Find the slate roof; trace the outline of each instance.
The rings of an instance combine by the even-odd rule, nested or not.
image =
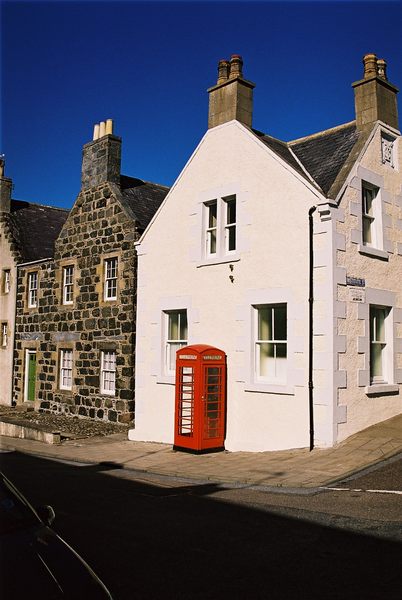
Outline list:
[[[136,220],[138,228],[142,231],[146,228],[169,191],[168,187],[138,179],[122,175],[120,180],[122,197],[122,204],[129,215]]]
[[[9,227],[21,257],[21,262],[29,262],[46,258],[53,257],[54,253],[54,243],[60,232],[63,225],[67,218],[69,211],[61,208],[46,206],[18,200],[11,200],[10,213],[8,217]]]
[[[305,172],[289,148],[287,142],[285,142],[267,135],[259,131],[252,129],[253,133],[267,146],[272,150],[297,171],[305,177],[307,176]]]
[[[325,194],[328,193],[337,176],[357,141],[359,137],[359,132],[356,127],[355,121],[305,138],[287,143],[306,169],[317,183]]]
[[[262,142],[300,174],[310,181],[309,174],[326,196],[359,138],[360,134],[356,127],[355,121],[349,123],[293,141],[285,142],[272,137],[256,130],[251,130]]]

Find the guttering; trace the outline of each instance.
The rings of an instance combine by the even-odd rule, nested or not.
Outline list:
[[[314,423],[313,400],[313,391],[314,387],[313,382],[313,314],[314,292],[313,267],[314,269],[313,244],[313,214],[317,208],[316,206],[312,206],[309,210],[309,291],[309,296],[308,300],[309,304],[308,331],[309,340],[308,359],[308,379],[309,401],[309,448],[311,452],[314,447]]]
[[[53,260],[53,257],[48,257],[46,258],[39,259],[32,261],[23,263],[19,263],[15,266],[17,266],[17,268],[36,264],[43,262],[50,261],[48,260]]]

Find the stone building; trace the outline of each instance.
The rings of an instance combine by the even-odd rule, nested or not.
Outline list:
[[[359,430],[402,412],[402,151],[397,112],[397,89],[388,80],[384,61],[371,54],[364,57],[364,77],[353,84],[355,99],[355,120],[288,143],[252,129],[253,84],[243,77],[241,56],[219,62],[217,83],[209,89],[209,128],[137,245],[138,271],[135,429],[129,430],[129,439],[173,443],[177,434],[205,438],[217,431],[216,420],[224,418],[225,448],[234,451],[260,451],[319,446],[331,446]],[[184,360],[194,356],[179,349],[194,344],[211,345],[227,356],[226,405],[222,406],[215,377],[203,397],[196,396],[195,366],[180,367],[178,388],[175,379],[176,350]],[[205,420],[196,431],[197,414]],[[207,367],[203,381],[209,382]],[[175,410],[175,389],[179,394]]]
[[[17,404],[33,400],[36,409],[117,422],[130,422],[134,415],[134,374],[136,283],[136,261],[134,244],[146,227],[168,191],[166,187],[121,175],[121,138],[112,134],[112,122],[95,126],[94,139],[83,147],[81,190],[55,241],[53,258],[18,266],[13,399]],[[31,356],[35,356],[35,384],[31,383]]]
[[[30,269],[35,272],[40,269],[46,269],[54,254],[54,243],[68,215],[68,211],[54,207],[11,199],[12,180],[4,176],[4,159],[0,165],[0,193],[1,197],[0,212],[0,323],[1,329],[0,352],[0,371],[1,375],[0,396],[0,404],[11,405],[13,396],[13,349],[16,327],[15,326],[18,269]],[[28,356],[26,397],[33,400],[35,387],[36,346],[34,341]],[[21,328],[17,334],[33,341],[38,338],[39,326],[38,317],[32,314],[23,332]],[[20,388],[21,383],[16,380],[16,391]]]

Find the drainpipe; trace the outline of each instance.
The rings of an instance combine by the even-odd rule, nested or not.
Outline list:
[[[313,269],[314,265],[313,256],[313,214],[317,207],[313,205],[309,210],[309,300],[309,314],[308,325],[309,331],[308,378],[309,400],[309,434],[310,444],[309,448],[311,452],[314,447],[314,424],[313,401],[313,308],[314,298],[313,275]]]

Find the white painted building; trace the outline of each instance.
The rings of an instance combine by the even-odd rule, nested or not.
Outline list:
[[[138,272],[135,429],[129,430],[129,439],[174,443],[175,351],[186,344],[211,344],[227,354],[226,450],[259,451],[318,446],[330,446],[361,429],[402,412],[402,222],[402,152],[397,118],[396,89],[386,79],[385,62],[366,54],[364,79],[355,83],[356,121],[292,142],[284,143],[251,128],[253,84],[243,78],[241,57],[219,62],[217,85],[210,89],[209,128],[137,245]]]

